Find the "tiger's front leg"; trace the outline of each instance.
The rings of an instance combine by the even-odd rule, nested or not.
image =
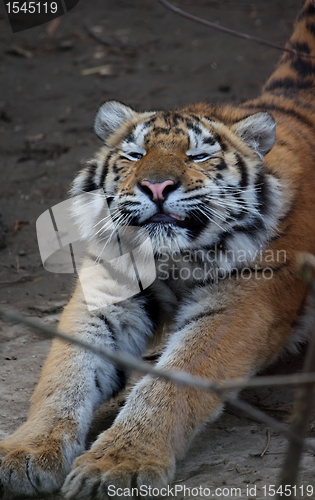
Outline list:
[[[71,344],[67,344],[58,340],[54,342],[32,399],[30,413],[27,421],[12,435],[0,443],[0,497],[11,500],[17,496],[35,496],[56,491],[61,487],[71,467],[73,460],[84,451],[86,435],[95,409],[104,401],[121,389],[124,384],[125,374],[100,358]],[[153,329],[151,320],[145,311],[145,299],[137,297],[116,305],[109,306],[92,314],[87,311],[80,288],[80,286],[65,310],[60,323],[60,329],[95,345],[113,349],[117,348],[138,356],[145,348],[147,339],[152,333]]]
[[[110,498],[121,493],[121,488],[147,487],[164,488],[174,475],[176,458],[182,457],[193,437],[205,421],[216,418],[222,409],[222,401],[213,393],[177,385],[169,381],[145,376],[135,387],[125,405],[111,428],[100,436],[89,451],[75,461],[73,468],[64,485],[63,492],[67,500],[81,500]],[[297,280],[289,286],[290,276],[278,271],[278,277],[270,282],[257,281],[231,290],[229,303],[219,297],[216,306],[210,305],[209,290],[197,291],[190,305],[186,304],[181,312],[177,330],[170,339],[167,347],[158,364],[159,368],[185,371],[196,376],[222,380],[252,375],[258,368],[274,359],[284,343],[290,330],[290,323],[296,314],[299,303],[302,299],[304,291]],[[297,308],[293,307],[292,290],[294,290]]]

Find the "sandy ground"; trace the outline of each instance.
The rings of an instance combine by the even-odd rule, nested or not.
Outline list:
[[[175,16],[152,0],[94,0],[90,2],[82,0],[78,6],[60,19],[60,24],[50,33],[46,25],[12,35],[2,4],[0,10],[0,144],[2,157],[0,171],[0,201],[6,246],[0,250],[0,305],[7,307],[13,306],[27,315],[40,317],[47,323],[55,325],[62,307],[69,298],[73,284],[72,275],[50,274],[43,269],[38,250],[35,228],[36,220],[42,212],[66,198],[69,185],[76,172],[101,144],[92,131],[93,120],[98,107],[104,100],[117,99],[140,110],[168,109],[194,101],[242,101],[255,96],[274,67],[279,55],[276,51],[223,35]],[[265,496],[265,487],[276,484],[287,446],[286,439],[270,428],[270,443],[266,452],[267,427],[228,409],[215,424],[208,425],[195,440],[186,458],[179,463],[173,487],[178,486],[178,499],[184,497],[179,488],[212,488],[210,498],[272,498],[272,493]],[[29,406],[29,400],[50,344],[22,326],[0,323],[0,437],[4,437],[25,421]],[[183,0],[177,4],[198,15],[233,28],[283,44],[289,37],[294,19],[300,5],[300,0]],[[288,422],[292,409],[292,390],[266,389],[258,391],[247,391],[243,397],[279,420]],[[314,495],[301,494],[296,498],[315,498],[315,459],[311,453],[305,452],[300,472],[300,485],[314,485]],[[98,414],[91,433],[109,425],[116,413],[119,402],[110,402]],[[289,357],[270,371],[285,373],[294,371],[301,366],[301,357]],[[88,33],[92,26],[100,35],[112,37],[114,45],[110,47],[101,44]],[[187,490],[184,498],[205,498],[208,491]],[[85,75],[85,70],[103,66],[103,71]]]

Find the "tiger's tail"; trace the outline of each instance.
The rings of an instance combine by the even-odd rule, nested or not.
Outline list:
[[[278,67],[266,83],[263,90],[275,94],[280,94],[289,97],[292,92],[298,93],[305,92],[311,93],[313,88],[315,96],[315,0],[306,0],[297,18],[293,33],[287,45],[287,47],[292,49],[297,52],[314,56],[313,58],[300,56],[289,53],[285,53],[280,60]]]

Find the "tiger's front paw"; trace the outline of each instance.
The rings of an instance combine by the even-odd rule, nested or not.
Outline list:
[[[67,500],[103,500],[109,498],[119,498],[123,493],[124,498],[136,498],[136,489],[132,493],[132,488],[138,488],[142,497],[150,492],[149,487],[161,489],[167,485],[173,477],[175,466],[175,461],[173,457],[168,457],[155,449],[149,450],[143,442],[140,446],[131,446],[127,441],[123,444],[103,443],[102,446],[95,447],[74,461],[73,469],[67,478],[61,491]]]
[[[0,498],[6,500],[11,500],[17,497],[30,497],[35,498],[41,494],[52,493],[56,491],[61,487],[69,469],[65,462],[61,447],[56,443],[48,445],[44,443],[38,445],[26,446],[19,442],[6,444],[4,440],[0,445]]]

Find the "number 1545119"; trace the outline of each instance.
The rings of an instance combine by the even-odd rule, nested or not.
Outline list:
[[[58,6],[57,2],[43,2],[45,3],[35,1],[23,2],[23,3],[16,1],[6,3],[8,14],[17,14],[21,12],[28,14],[45,14],[49,13],[54,14],[58,11]]]

